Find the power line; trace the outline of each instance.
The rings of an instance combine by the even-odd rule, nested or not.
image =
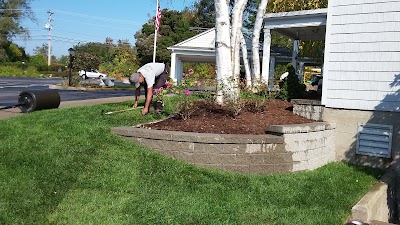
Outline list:
[[[117,19],[113,18],[106,17],[92,16],[84,14],[77,13],[60,10],[54,9],[53,12],[59,13],[65,15],[73,16],[82,17],[90,19],[99,20],[103,21],[110,22],[125,24],[138,25],[142,25],[142,22],[137,22],[126,20]],[[1,10],[6,11],[27,11],[29,10],[21,9],[0,9],[1,12]],[[45,12],[48,10],[40,9],[31,9],[30,11],[40,12],[41,11]]]
[[[121,23],[128,24],[140,25],[143,23],[139,22],[133,22],[128,20],[124,20],[111,18],[104,17],[92,16],[84,14],[82,14],[71,12],[59,10],[53,10],[60,13],[61,14],[74,16],[78,16],[91,19],[99,20],[109,22]]]

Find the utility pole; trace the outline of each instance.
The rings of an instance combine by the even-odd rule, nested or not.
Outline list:
[[[47,11],[48,15],[48,21],[45,26],[45,27],[48,31],[48,66],[50,66],[51,62],[51,37],[52,23],[53,19],[52,18],[52,14],[55,14],[49,10]]]

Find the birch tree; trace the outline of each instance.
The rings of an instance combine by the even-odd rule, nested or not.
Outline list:
[[[252,80],[250,67],[248,59],[247,50],[247,45],[242,31],[240,34],[240,43],[242,51],[243,64],[244,64],[245,71],[246,83],[246,87],[249,88],[252,84]]]
[[[228,96],[235,94],[230,92],[232,84],[231,80],[233,73],[232,66],[231,45],[230,30],[229,5],[229,1],[225,0],[215,0],[214,4],[215,4],[216,15],[215,20],[216,33],[215,44],[216,59],[217,87],[217,92],[216,103],[222,104],[226,98],[230,98],[235,96]]]
[[[238,83],[240,71],[240,44],[242,44],[242,54],[247,56],[247,48],[242,38],[243,13],[248,0],[236,0],[234,5],[232,8],[232,20],[229,19],[229,0],[215,0],[215,7],[216,15],[215,19],[216,23],[216,37],[215,48],[216,52],[217,80],[218,89],[217,94],[217,103],[222,103],[227,99],[237,99],[239,94],[238,89],[239,88]],[[252,43],[252,55],[253,59],[252,74],[253,79],[249,79],[249,74],[246,75],[248,85],[253,81],[252,85],[256,86],[261,79],[261,74],[259,48],[260,34],[262,28],[263,20],[266,10],[268,0],[261,0],[258,8],[253,30]],[[250,70],[246,56],[244,59],[246,72]]]
[[[261,0],[258,9],[255,22],[254,25],[252,41],[252,46],[253,66],[253,77],[254,75],[253,83],[254,81],[253,86],[257,86],[261,79],[260,59],[259,50],[260,33],[261,31],[263,20],[265,14],[268,1],[269,0]]]

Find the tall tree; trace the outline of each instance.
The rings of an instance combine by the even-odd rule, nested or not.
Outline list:
[[[194,3],[193,8],[194,15],[193,18],[193,24],[192,24],[194,27],[209,28],[215,27],[215,13],[214,0],[199,0]]]
[[[253,32],[252,46],[253,64],[253,71],[254,81],[257,86],[257,82],[261,81],[261,72],[259,52],[260,36],[263,20],[265,14],[268,1],[269,0],[261,0],[259,5],[258,7],[257,14],[255,20]]]
[[[7,53],[7,49],[12,42],[11,41],[12,37],[19,35],[23,35],[28,38],[29,34],[27,29],[21,26],[21,21],[26,18],[36,21],[29,5],[30,0],[2,0],[0,3],[0,61],[6,61],[10,60],[10,59]]]
[[[156,61],[168,63],[170,62],[170,53],[167,49],[167,47],[180,42],[186,39],[195,35],[195,32],[190,30],[191,25],[192,13],[187,11],[181,12],[171,10],[163,9],[161,23],[157,38],[157,42]],[[153,54],[154,26],[154,17],[141,27],[143,28],[135,34],[137,54],[139,64],[144,64],[152,61]]]

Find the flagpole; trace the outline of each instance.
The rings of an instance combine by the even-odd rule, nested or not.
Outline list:
[[[155,31],[154,42],[153,57],[153,63],[155,63],[156,54],[156,50],[157,34],[158,32],[156,24],[155,25]],[[155,20],[157,20],[158,9],[159,1],[157,0],[156,3],[157,3],[156,6],[156,13]]]

